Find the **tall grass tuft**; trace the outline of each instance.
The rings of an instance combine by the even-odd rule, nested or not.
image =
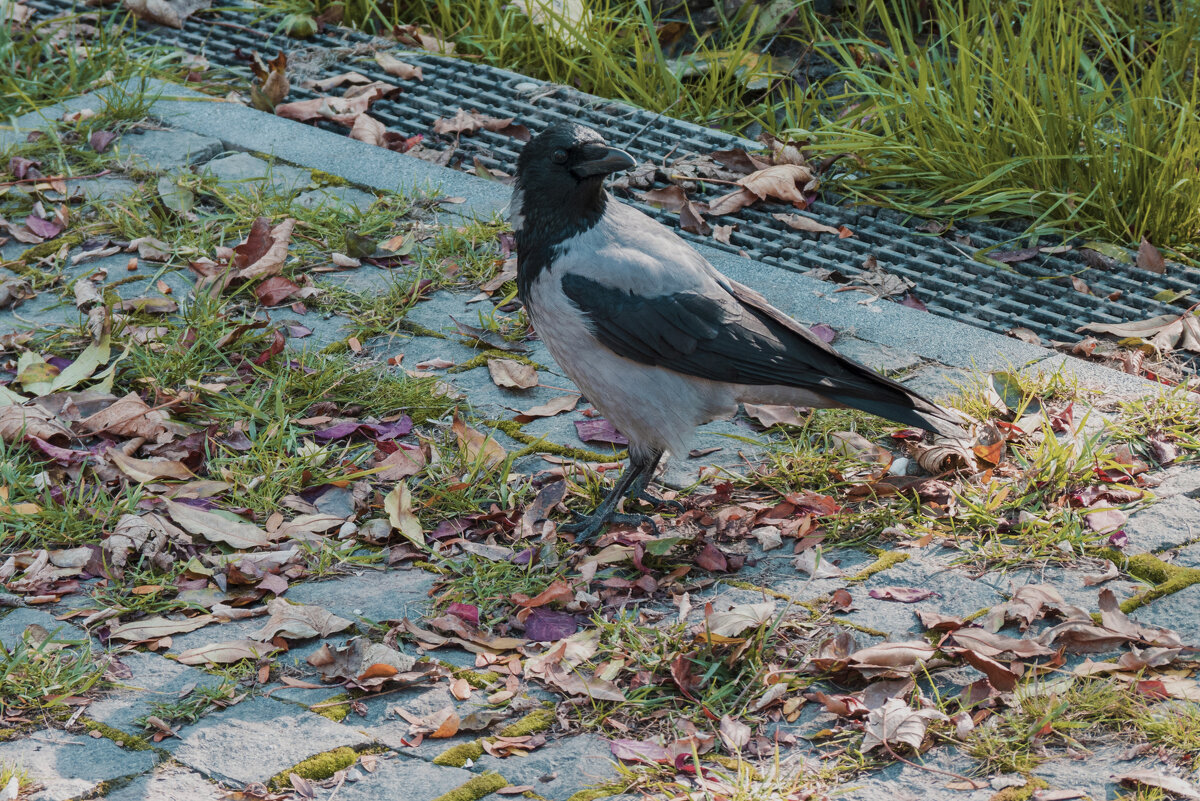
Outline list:
[[[1147,4],[1117,0],[931,0],[924,15],[908,6],[873,0],[856,36],[836,35],[828,28],[818,28],[819,45],[838,66],[813,120],[797,128],[826,153],[852,153],[839,187],[851,196],[927,216],[954,217],[983,214],[1030,217],[1034,228],[1061,228],[1129,242],[1144,236],[1156,244],[1185,249],[1200,229],[1200,15],[1188,11],[1186,0],[1160,0]]]

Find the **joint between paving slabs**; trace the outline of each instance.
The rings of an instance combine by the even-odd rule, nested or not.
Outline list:
[[[1120,568],[1134,577],[1153,583],[1151,588],[1124,601],[1120,605],[1121,611],[1127,614],[1157,599],[1169,595],[1196,584],[1200,584],[1200,568],[1192,568],[1169,564],[1151,553],[1127,555],[1112,548],[1097,549],[1096,555],[1110,560]]]
[[[458,787],[432,800],[433,801],[476,801],[509,785],[509,781],[500,774],[493,772],[487,772],[474,777]]]
[[[788,602],[809,612],[811,620],[816,620],[824,616],[818,607],[831,600],[831,596],[825,595],[806,601],[800,600],[784,593],[744,581],[723,579],[722,583],[733,588],[760,593],[767,597],[771,597]],[[833,622],[846,628],[852,629],[871,636],[886,638],[890,637],[889,633],[843,618],[833,617]]]
[[[302,778],[319,781],[329,778],[339,771],[353,766],[361,754],[386,753],[391,749],[376,743],[371,743],[357,747],[343,746],[313,755],[278,773],[267,781],[268,788],[283,789],[291,786],[290,775],[294,773]]]
[[[525,433],[522,424],[514,420],[503,420],[490,419],[479,421],[484,425],[500,431],[526,447],[516,452],[515,457],[519,458],[524,456],[544,453],[585,462],[605,462],[621,460],[627,457],[628,451],[623,451],[607,455],[586,449],[560,445],[541,437],[535,437]]]
[[[529,735],[550,729],[555,720],[554,704],[546,702],[541,709],[535,710],[500,730],[497,736],[504,737],[516,737]],[[434,757],[433,764],[452,767],[463,767],[468,760],[474,760],[483,756],[485,752],[483,742],[494,742],[495,736],[475,740],[453,746]]]

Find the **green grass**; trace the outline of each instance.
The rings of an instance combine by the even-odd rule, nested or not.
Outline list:
[[[147,722],[148,716],[154,716],[172,725],[193,723],[215,709],[227,706],[227,702],[238,694],[238,689],[235,682],[229,678],[217,685],[197,687],[183,697],[168,701],[155,701],[151,703],[149,715],[139,718],[137,722],[147,729],[155,729],[154,725]]]
[[[1014,705],[975,728],[964,743],[967,753],[978,761],[979,772],[988,775],[1003,772],[1028,773],[1043,761],[1064,749],[1086,754],[1099,747],[1120,743],[1145,742],[1183,759],[1186,770],[1195,768],[1200,718],[1193,705],[1171,702],[1151,703],[1128,683],[1106,678],[1082,679],[1068,677],[1042,682],[1030,680],[1016,690]]]
[[[65,708],[64,699],[74,696],[81,696],[105,687],[108,683],[103,679],[104,669],[93,658],[87,639],[78,640],[70,639],[37,627],[26,630],[10,649],[0,643],[0,716],[26,714]]]
[[[1148,6],[1122,0],[1002,0],[933,0],[921,15],[875,0],[865,4],[865,31],[848,34],[835,27],[818,27],[813,34],[839,71],[828,83],[826,97],[802,97],[792,112],[795,132],[825,154],[852,153],[838,188],[854,198],[944,219],[987,213],[1031,219],[1034,227],[1068,229],[1128,243],[1144,236],[1159,246],[1186,248],[1200,226],[1199,126],[1194,124],[1200,93],[1196,40],[1200,20],[1183,0],[1156,0]]]
[[[512,611],[511,596],[517,592],[532,597],[543,591],[559,576],[559,572],[531,564],[519,565],[509,561],[493,561],[480,556],[468,554],[461,559],[440,561],[438,565],[443,571],[439,584],[440,590],[436,604],[443,608],[452,603],[470,604],[479,607],[481,627],[488,628],[504,621]]]
[[[1116,438],[1137,446],[1143,453],[1149,453],[1147,442],[1151,438],[1166,441],[1179,449],[1182,459],[1200,459],[1200,404],[1188,397],[1187,387],[1181,386],[1172,391],[1144,397],[1121,403],[1116,419],[1112,426]]]

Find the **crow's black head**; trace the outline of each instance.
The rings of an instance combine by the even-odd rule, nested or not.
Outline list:
[[[524,146],[518,160],[516,174],[516,187],[522,194],[522,204],[561,209],[565,213],[586,210],[602,198],[602,182],[607,175],[634,167],[635,161],[624,151],[608,146],[596,131],[576,123],[559,123],[548,128]]]
[[[588,230],[602,218],[609,198],[603,187],[603,180],[607,175],[633,167],[636,163],[626,152],[606,145],[597,131],[575,123],[559,123],[548,128],[525,145],[518,159],[513,195],[509,210],[518,246],[518,290],[523,301],[530,306],[529,288],[536,277],[550,267],[556,245]]]

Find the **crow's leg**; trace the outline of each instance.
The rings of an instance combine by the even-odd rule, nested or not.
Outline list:
[[[622,499],[631,493],[631,489],[639,485],[644,488],[661,455],[660,451],[645,456],[631,455],[629,464],[620,475],[612,489],[592,514],[582,517],[576,522],[559,526],[559,530],[577,535],[576,542],[584,542],[595,538],[607,523],[614,523],[636,525],[646,522],[650,523],[657,533],[657,526],[649,515],[620,513],[615,510]]]
[[[677,512],[686,511],[684,504],[676,500],[666,500],[650,492],[647,487],[653,478],[663,454],[663,450],[655,450],[647,457],[650,466],[632,483],[626,497],[631,500],[644,502],[655,507],[668,507]]]

